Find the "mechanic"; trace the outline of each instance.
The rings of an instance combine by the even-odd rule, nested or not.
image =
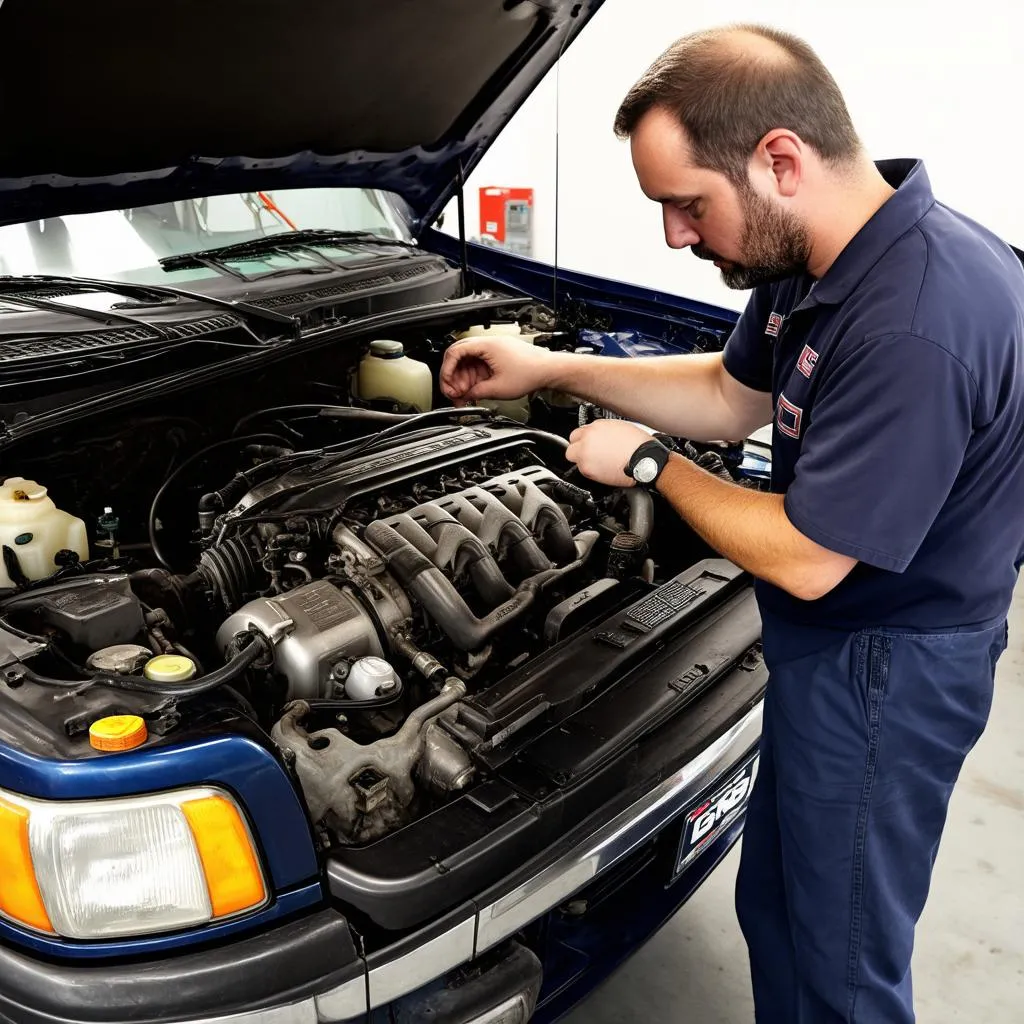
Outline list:
[[[921,161],[868,159],[834,80],[809,45],[784,33],[759,26],[732,26],[683,38],[659,58],[625,97],[615,121],[616,134],[630,140],[634,168],[645,195],[662,206],[666,243],[715,262],[728,286],[753,292],[722,353],[629,359],[556,352],[494,340],[468,339],[448,350],[441,373],[441,389],[457,405],[554,387],[624,416],[574,430],[566,454],[588,478],[610,485],[655,487],[711,546],[756,577],[769,675],[759,771],[747,815],[737,887],[737,912],[750,954],[756,1017],[763,1024],[903,1024],[914,1020],[910,970],[913,943],[954,783],[989,714],[995,665],[1007,642],[1006,616],[1024,551],[1024,270],[1012,249],[988,231],[937,201]],[[698,440],[738,440],[773,422],[772,493],[751,491],[714,477],[651,437],[651,430]]]

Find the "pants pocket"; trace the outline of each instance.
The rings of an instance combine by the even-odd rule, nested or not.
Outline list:
[[[889,634],[882,632],[868,634],[871,645],[887,645],[885,740],[887,766],[907,765],[941,772],[946,765],[945,778],[954,782],[964,757],[977,742],[987,722],[992,703],[996,663],[1006,647],[1007,631],[1005,623],[984,631],[935,634]]]

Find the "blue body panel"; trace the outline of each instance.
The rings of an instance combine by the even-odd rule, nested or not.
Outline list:
[[[739,318],[736,312],[674,295],[559,268],[557,276],[551,266],[493,247],[467,242],[467,256],[474,284],[512,288],[549,305],[560,312],[571,311],[578,303],[586,303],[587,310],[605,320],[604,328],[615,332],[634,331],[667,353],[720,349]],[[419,244],[457,264],[461,260],[458,240],[434,229],[420,234]]]
[[[156,956],[198,944],[222,941],[233,935],[250,934],[253,930],[268,926],[309,908],[322,904],[324,896],[321,883],[317,881],[277,894],[269,905],[258,913],[184,932],[165,934],[120,941],[98,942],[76,942],[49,938],[22,930],[5,921],[0,921],[0,940],[11,942],[47,956],[73,960],[99,960],[118,957]]]
[[[235,795],[248,817],[276,898],[266,909],[247,917],[184,933],[110,943],[78,943],[46,939],[0,921],[0,934],[46,953],[71,957],[134,955],[206,941],[218,935],[256,928],[286,914],[322,902],[319,868],[307,816],[293,786],[270,751],[246,737],[225,735],[186,745],[137,751],[80,761],[53,761],[32,756],[0,744],[0,787],[32,798],[56,800],[81,800],[120,797],[208,784],[223,788]]]

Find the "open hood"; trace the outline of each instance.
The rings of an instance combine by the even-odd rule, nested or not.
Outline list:
[[[94,4],[70,4],[63,0],[0,0],[0,224],[159,203],[195,196],[303,187],[372,187],[395,192],[408,203],[416,231],[435,218],[501,129],[604,0],[227,0],[99,1]]]

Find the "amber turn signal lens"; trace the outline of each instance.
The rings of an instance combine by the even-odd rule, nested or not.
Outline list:
[[[34,872],[29,845],[29,810],[0,799],[0,913],[35,930],[53,934],[54,930],[42,900]]]
[[[223,797],[211,796],[182,803],[181,808],[193,833],[207,882],[214,918],[224,917],[263,903],[266,898],[266,891],[249,831],[235,806]]]

